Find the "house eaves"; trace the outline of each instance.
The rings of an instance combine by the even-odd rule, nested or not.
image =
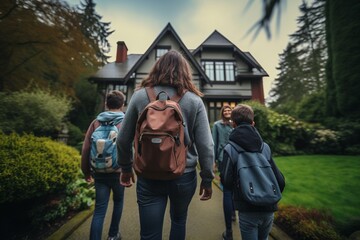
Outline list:
[[[245,54],[257,65],[256,69],[259,71],[253,71],[253,74],[256,75],[269,76],[267,72],[264,69],[256,60],[252,55],[250,52],[244,52],[244,54]]]
[[[94,83],[101,82],[110,82],[125,83],[125,78],[127,74],[130,70],[141,57],[141,54],[129,54],[126,61],[122,63],[113,62],[105,65],[98,71],[97,70],[96,74],[89,77],[89,81]]]
[[[130,77],[143,62],[149,55],[151,51],[155,48],[162,38],[169,32],[171,33],[179,44],[181,49],[183,50],[188,61],[194,66],[201,76],[201,80],[202,79],[207,83],[211,85],[212,85],[208,77],[202,69],[198,62],[195,60],[193,56],[177,34],[174,29],[170,23],[169,22],[159,35],[150,46],[147,50],[141,57],[134,65],[126,75],[124,79],[126,85],[130,78]]]

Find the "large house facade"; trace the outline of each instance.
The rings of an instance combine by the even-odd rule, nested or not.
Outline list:
[[[107,64],[94,75],[89,78],[90,82],[97,84],[98,88],[104,96],[109,90],[121,90],[126,96],[126,104],[128,103],[136,87],[147,75],[157,59],[169,50],[173,49],[181,52],[188,61],[192,69],[193,77],[193,81],[198,88],[204,95],[203,100],[208,112],[209,121],[214,122],[220,118],[220,110],[223,104],[229,104],[233,107],[244,100],[256,100],[264,104],[263,77],[269,76],[266,72],[249,52],[242,51],[216,30],[198,47],[193,50],[189,50],[182,41],[169,22],[144,54],[127,54],[128,50],[125,42],[121,41],[117,42],[117,50],[116,61]]]

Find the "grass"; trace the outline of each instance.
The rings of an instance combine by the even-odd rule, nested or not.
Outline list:
[[[276,157],[275,160],[278,166],[285,176],[286,180],[286,186],[280,204],[298,206],[308,208],[312,208],[329,211],[339,225],[345,225],[350,222],[355,221],[359,221],[360,217],[360,156],[346,156],[324,155],[309,155],[307,156],[296,156]]]

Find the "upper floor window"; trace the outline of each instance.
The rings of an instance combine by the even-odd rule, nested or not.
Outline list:
[[[234,62],[230,61],[203,61],[203,66],[205,70],[205,72],[211,81],[218,81],[233,82],[235,79],[235,69]]]
[[[158,47],[157,49],[156,47],[155,60],[156,60],[160,59],[159,58],[170,50],[170,47]]]

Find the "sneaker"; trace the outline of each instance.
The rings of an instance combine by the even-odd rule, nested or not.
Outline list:
[[[233,240],[232,230],[231,232],[227,231],[225,231],[225,233],[224,231],[222,235],[223,239],[224,240]]]
[[[111,237],[109,236],[107,240],[121,240],[121,234],[119,233],[116,234],[118,235]]]

